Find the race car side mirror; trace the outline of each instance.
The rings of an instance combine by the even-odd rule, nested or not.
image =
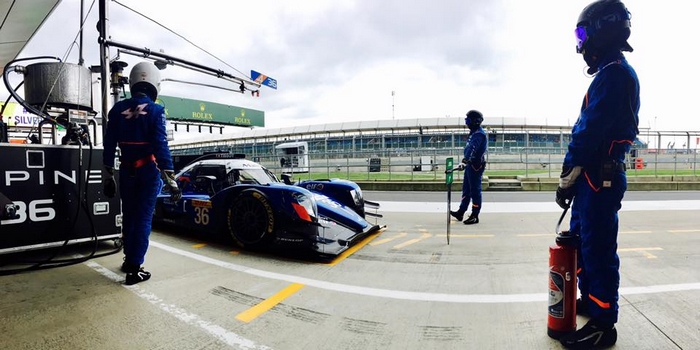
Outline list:
[[[286,173],[282,173],[284,174],[281,174],[282,179],[284,183],[288,185],[292,185],[291,176],[293,175]]]

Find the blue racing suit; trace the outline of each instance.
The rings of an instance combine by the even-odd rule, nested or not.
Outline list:
[[[462,197],[458,211],[462,213],[466,212],[471,201],[472,204],[472,216],[476,216],[480,213],[482,202],[482,178],[485,168],[485,154],[488,148],[488,139],[486,134],[482,128],[478,127],[477,129],[471,130],[464,151],[464,158],[468,163],[465,168],[465,173],[462,186]]]
[[[574,197],[571,212],[570,232],[581,237],[578,258],[578,282],[582,300],[586,302],[592,318],[611,325],[618,321],[619,258],[617,254],[618,214],[627,185],[624,163],[624,159],[638,133],[639,89],[638,77],[621,52],[615,52],[602,59],[598,71],[586,93],[578,120],[572,129],[571,139],[564,162],[564,167],[579,166],[583,168],[574,185]]]
[[[106,167],[114,167],[116,147],[119,146],[120,152],[119,180],[122,205],[122,232],[124,247],[125,263],[137,267],[142,265],[148,248],[156,199],[162,188],[161,170],[174,170],[166,133],[166,121],[164,107],[155,103],[146,95],[138,94],[131,98],[117,102],[109,112],[104,144],[103,162]]]

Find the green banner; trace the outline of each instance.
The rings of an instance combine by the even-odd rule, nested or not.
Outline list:
[[[264,127],[264,112],[257,110],[203,101],[167,96],[159,96],[156,102],[164,106],[168,120],[177,121],[203,122],[208,123],[229,125],[249,127],[253,126]]]
[[[167,119],[171,121],[176,121],[206,123],[247,127],[265,127],[264,111],[256,110],[204,101],[181,98],[161,95],[157,98],[156,103],[164,105]],[[129,97],[128,91],[126,96]]]

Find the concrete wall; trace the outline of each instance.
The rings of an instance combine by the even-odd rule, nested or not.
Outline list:
[[[666,176],[662,177],[643,177],[628,177],[628,191],[700,191],[700,176],[696,177],[687,176],[679,177]],[[444,182],[434,181],[357,181],[363,190],[390,191],[446,191],[447,186]],[[514,188],[509,190],[534,191],[556,191],[558,184],[558,178],[533,178],[519,177],[521,184],[520,188]],[[483,191],[496,190],[497,180],[484,177],[482,184]],[[455,179],[451,187],[452,191],[461,192],[462,181]]]

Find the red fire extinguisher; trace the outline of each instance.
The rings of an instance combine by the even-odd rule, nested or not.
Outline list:
[[[573,234],[569,231],[560,231],[559,228],[568,210],[568,207],[562,214],[555,228],[557,235],[554,245],[549,246],[549,265],[550,269],[549,274],[549,294],[547,332],[551,338],[558,339],[562,336],[576,330],[576,309],[577,287],[576,277],[577,265],[577,249],[579,237]]]

